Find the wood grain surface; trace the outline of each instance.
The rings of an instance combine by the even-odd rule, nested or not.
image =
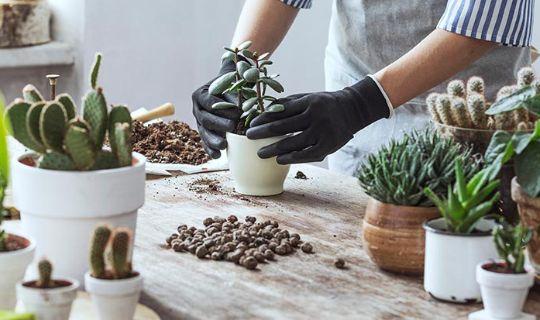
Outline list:
[[[421,278],[394,275],[380,270],[371,262],[362,248],[361,225],[367,199],[354,178],[338,175],[316,167],[304,165],[292,167],[283,194],[266,198],[246,197],[234,194],[228,172],[149,179],[147,183],[146,205],[139,211],[134,267],[143,274],[146,283],[141,302],[152,308],[164,319],[404,319],[465,319],[469,312],[481,309],[481,305],[457,305],[435,301],[423,289]],[[250,271],[229,262],[198,259],[189,253],[178,253],[162,248],[166,238],[181,223],[201,227],[204,217],[219,215],[224,216],[235,214],[242,218],[249,214],[260,219],[275,219],[282,227],[298,233],[313,244],[315,253],[309,254],[298,252],[288,256],[278,256],[276,261],[260,264],[256,271]],[[209,193],[195,192],[191,183],[200,178],[218,179],[222,190]],[[527,312],[540,315],[540,292],[530,292],[526,308]],[[333,262],[339,256],[347,261],[348,270],[334,268]],[[294,179],[294,175],[300,169],[308,176],[307,180]]]

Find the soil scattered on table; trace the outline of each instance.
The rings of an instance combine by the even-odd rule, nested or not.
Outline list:
[[[222,260],[236,263],[250,270],[256,269],[258,264],[273,260],[276,255],[289,255],[301,248],[305,252],[304,247],[309,247],[309,253],[313,252],[313,246],[308,242],[303,242],[298,234],[279,228],[279,223],[274,220],[266,220],[262,222],[257,222],[255,217],[247,216],[244,222],[240,222],[234,214],[225,219],[218,216],[207,218],[203,220],[204,229],[198,229],[193,226],[189,227],[185,224],[179,225],[176,232],[166,238],[166,248],[179,252],[188,252],[202,259]]]
[[[337,258],[334,262],[334,266],[339,269],[344,269],[348,268],[346,266],[345,260],[342,258]]]
[[[195,192],[199,194],[204,193],[219,194],[223,193],[221,191],[221,187],[219,181],[215,179],[205,178],[199,178],[189,183],[188,187],[190,191]]]
[[[197,131],[192,129],[185,123],[177,121],[172,121],[168,123],[162,122],[158,122],[146,125],[139,121],[133,121],[132,129],[133,151],[140,153],[146,157],[150,162],[157,163],[187,164],[194,165],[199,165],[207,162],[211,159],[206,153],[203,148],[200,137]]]
[[[297,171],[296,176],[295,174],[295,179],[307,180],[308,179],[306,175],[301,171]]]

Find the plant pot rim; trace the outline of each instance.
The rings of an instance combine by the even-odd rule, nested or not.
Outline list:
[[[24,235],[24,236],[20,234],[10,232],[6,234],[9,235],[19,237],[28,241],[28,245],[24,248],[16,250],[8,251],[0,251],[0,257],[2,258],[11,257],[19,255],[23,255],[29,252],[34,251],[36,247],[36,243],[35,242],[31,237]]]
[[[64,278],[62,279],[53,279],[51,280],[60,281],[64,281],[69,283],[69,285],[60,287],[50,288],[39,288],[28,286],[26,284],[37,281],[37,280],[24,281],[20,281],[17,285],[25,290],[36,292],[39,292],[44,291],[50,293],[62,293],[66,291],[70,291],[79,289],[80,284],[77,280],[70,278]]]
[[[438,208],[435,206],[426,207],[422,206],[413,206],[399,205],[388,203],[383,202],[372,197],[368,195],[368,201],[371,201],[385,206],[394,207],[406,208],[407,209],[423,211],[431,212],[437,210],[438,212]],[[436,219],[438,218],[433,218]]]
[[[431,120],[429,120],[437,126],[455,129],[463,131],[480,132],[493,133],[493,134],[498,131],[502,131],[510,133],[520,132],[529,133],[533,132],[533,129],[523,130],[525,131],[509,130],[499,130],[485,129],[467,128],[459,127],[445,124]]]
[[[491,270],[485,269],[484,266],[486,266],[496,264],[505,263],[505,261],[500,259],[496,259],[498,260],[490,260],[484,261],[478,264],[478,268],[483,272],[486,272],[491,274],[498,275],[506,277],[512,277],[517,278],[527,276],[531,273],[534,275],[535,273],[535,269],[530,266],[526,264],[524,267],[525,268],[525,272],[521,273],[505,273],[495,272]]]
[[[425,221],[422,225],[426,232],[429,232],[448,236],[459,237],[470,237],[474,238],[481,237],[488,237],[492,236],[492,229],[488,231],[478,231],[480,232],[466,234],[462,233],[454,233],[449,231],[443,230],[431,225],[434,222],[438,220],[444,219],[443,217],[439,217],[437,218],[433,218]]]
[[[57,176],[77,176],[100,175],[105,175],[117,173],[120,173],[144,166],[146,162],[146,158],[142,155],[136,152],[132,152],[132,157],[137,161],[130,166],[123,167],[110,169],[97,170],[77,171],[58,170],[44,169],[22,163],[21,160],[25,159],[29,157],[34,158],[38,155],[34,152],[27,152],[17,157],[17,161],[14,162],[14,166],[18,167],[18,170],[39,172]]]
[[[85,273],[85,277],[87,277],[87,280],[91,280],[99,283],[103,283],[112,284],[110,283],[119,284],[126,283],[130,282],[135,281],[142,277],[140,272],[134,271],[132,272],[136,275],[127,278],[119,279],[103,279],[92,276],[90,272]]]

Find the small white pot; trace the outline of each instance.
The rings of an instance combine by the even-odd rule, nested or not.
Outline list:
[[[276,161],[276,157],[265,159],[261,159],[257,154],[260,148],[270,145],[283,139],[285,137],[275,137],[253,140],[248,139],[246,136],[230,133],[226,133],[227,145],[227,153],[230,171],[234,181],[235,191],[242,194],[257,196],[269,196],[279,194],[283,192],[283,184],[291,165],[279,165]]]
[[[55,273],[61,278],[72,278],[82,283],[84,274],[88,268],[88,251],[91,234],[96,225],[105,223],[115,227],[122,226],[136,230],[137,210],[144,204],[145,178],[145,159],[142,155],[134,153],[135,164],[129,167],[105,170],[89,171],[61,171],[40,169],[21,163],[20,160],[26,158],[29,154],[24,155],[12,164],[13,178],[13,194],[15,206],[20,210],[23,230],[37,241],[37,256],[45,256],[55,263]],[[36,279],[35,268],[30,276]]]
[[[490,317],[498,319],[512,319],[521,316],[521,311],[524,305],[529,289],[534,283],[535,273],[533,268],[526,266],[526,273],[520,274],[508,274],[492,272],[483,268],[484,265],[494,262],[486,261],[477,265],[476,270],[476,278],[480,286],[485,311]]]
[[[64,280],[70,284],[68,286],[50,289],[42,289],[25,286],[23,282],[19,282],[17,286],[17,294],[18,298],[22,304],[22,311],[27,312],[34,313],[38,320],[68,320],[70,316],[73,301],[76,299],[79,285],[78,281],[70,279]]]
[[[4,252],[0,252],[0,310],[14,310],[17,301],[16,296],[16,284],[23,279],[28,265],[33,261],[36,246],[33,240],[26,237],[14,235],[18,237],[24,238],[28,241],[28,245],[26,248],[14,251]]]
[[[100,320],[129,320],[133,319],[143,285],[143,279],[140,274],[132,278],[117,280],[108,280],[93,278],[88,271],[85,275],[85,285],[87,290],[91,297],[94,308]]]
[[[445,222],[442,217],[424,222],[424,228],[426,232],[426,240],[424,274],[424,288],[431,295],[437,299],[453,302],[464,303],[481,302],[481,295],[479,286],[475,279],[476,265],[481,262],[498,257],[491,232],[495,224],[490,220],[480,220],[475,227],[483,232],[468,234],[454,234],[445,230]]]

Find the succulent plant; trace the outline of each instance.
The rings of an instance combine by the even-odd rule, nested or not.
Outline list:
[[[483,95],[473,91],[468,94],[467,99],[467,105],[468,111],[471,117],[472,125],[477,128],[487,128],[488,117],[485,114],[486,107],[485,104],[485,99]]]
[[[439,115],[439,119],[445,124],[450,125],[456,125],[452,116],[451,103],[451,98],[449,95],[445,94],[440,94],[437,99],[436,106],[437,114]]]
[[[447,86],[447,92],[450,96],[455,97],[459,97],[464,98],[466,94],[465,83],[461,80],[457,80],[457,79],[449,82]]]
[[[464,99],[460,97],[453,97],[451,100],[451,112],[453,121],[457,126],[467,128],[471,127],[472,123],[470,116],[468,112],[466,103]]]
[[[416,131],[407,134],[399,141],[393,140],[374,154],[370,155],[365,163],[359,168],[357,175],[360,184],[368,195],[382,202],[396,205],[429,207],[435,205],[424,193],[424,187],[430,187],[436,193],[440,195],[447,191],[447,186],[454,182],[454,164],[458,158],[465,164],[465,174],[468,178],[476,171],[480,164],[478,160],[473,157],[470,150],[455,144],[451,139],[443,138],[431,130],[425,130],[420,132]]]
[[[526,87],[531,85],[535,79],[535,73],[532,67],[524,67],[518,71],[517,78],[517,86],[520,88]]]
[[[470,95],[475,93],[483,96],[485,93],[485,85],[484,81],[481,77],[475,76],[473,76],[468,79],[467,84],[467,95]]]
[[[113,230],[107,226],[99,226],[94,231],[90,249],[90,261],[91,275],[96,278],[105,279],[122,279],[131,277],[133,275],[131,263],[129,256],[130,256],[133,239],[132,230],[125,228],[117,228]],[[112,266],[108,271],[107,265]]]
[[[458,233],[472,233],[477,222],[490,213],[500,196],[498,192],[494,194],[495,190],[499,187],[500,181],[495,178],[499,171],[495,166],[489,166],[477,172],[471,179],[467,179],[464,170],[463,159],[459,158],[454,162],[455,181],[454,185],[447,185],[447,197],[438,195],[430,186],[426,187],[424,191],[426,196],[437,206],[446,223],[446,229],[451,232]]]
[[[82,116],[77,115],[75,103],[69,95],[64,93],[54,97],[52,101],[45,101],[37,89],[31,85],[27,85],[23,90],[23,96],[25,100],[17,99],[7,108],[6,114],[12,125],[12,135],[26,147],[33,150],[40,155],[38,166],[43,169],[62,170],[90,170],[107,169],[131,165],[131,116],[126,106],[113,106],[109,112],[102,88],[97,85],[99,70],[103,56],[98,53],[92,68],[90,83],[92,90],[86,94],[83,100]],[[111,143],[111,151],[103,149],[103,144],[107,135]]]
[[[426,99],[427,107],[428,105],[428,110],[430,113],[434,121],[439,122],[441,122],[441,119],[437,111],[437,100],[440,94],[436,93],[430,93]]]
[[[280,112],[284,110],[284,105],[274,103],[277,99],[267,93],[268,87],[280,94],[284,90],[283,86],[275,79],[279,75],[268,75],[268,67],[274,63],[268,59],[269,53],[260,54],[249,50],[252,43],[251,41],[247,41],[234,48],[229,48],[225,47],[226,52],[222,55],[222,60],[229,60],[235,63],[236,70],[223,75],[215,80],[209,87],[210,94],[217,95],[225,93],[236,93],[238,97],[237,104],[226,102],[218,102],[211,107],[214,109],[219,109],[238,108],[242,110],[241,121],[241,126],[237,133],[241,133],[250,126],[251,121],[258,115],[264,112]]]
[[[524,266],[525,260],[525,249],[527,245],[531,240],[533,235],[533,230],[525,227],[520,224],[514,228],[510,225],[498,225],[493,231],[495,246],[500,257],[500,258],[504,260],[506,265],[506,269],[516,274],[523,273],[525,272]]]
[[[49,288],[53,287],[53,283],[52,276],[53,267],[50,261],[46,259],[42,259],[38,264],[38,268],[39,278],[36,284],[37,287],[42,289]]]
[[[7,251],[6,240],[7,242],[7,234],[2,228],[2,224],[5,212],[3,204],[4,199],[9,180],[9,160],[7,142],[6,136],[7,132],[7,128],[8,124],[5,120],[5,118],[0,116],[0,252]],[[4,105],[4,101],[2,96],[0,93],[0,114],[3,114]]]

